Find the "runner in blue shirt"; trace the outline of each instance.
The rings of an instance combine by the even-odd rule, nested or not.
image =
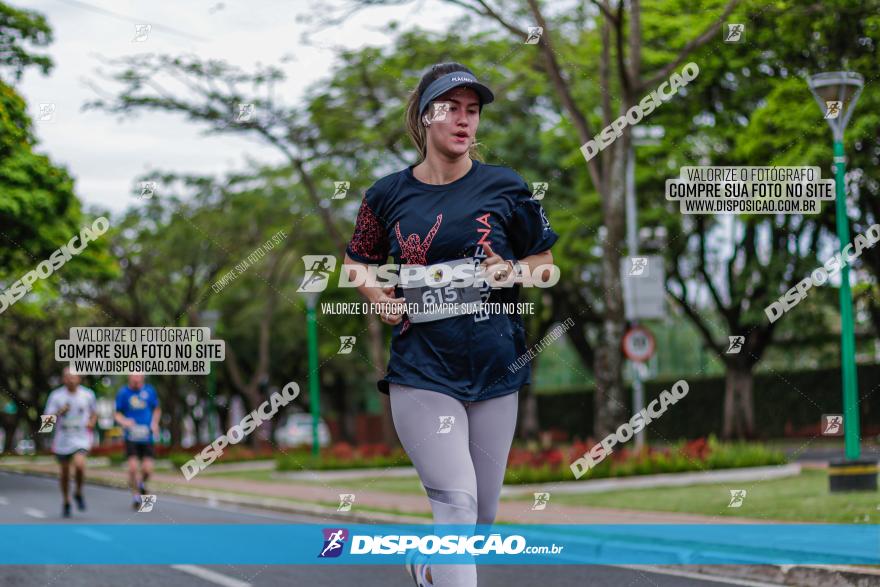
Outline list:
[[[509,168],[481,163],[472,157],[482,108],[495,97],[467,68],[454,62],[436,65],[423,76],[407,107],[407,129],[420,154],[419,163],[380,179],[365,192],[344,263],[351,265],[384,264],[390,255],[395,263],[421,266],[467,264],[484,266],[487,275],[504,282],[511,276],[517,262],[532,269],[553,264],[550,249],[558,238],[544,211],[521,176]],[[526,351],[524,323],[520,314],[488,311],[432,312],[419,305],[417,313],[382,312],[382,321],[394,326],[388,369],[378,389],[389,395],[394,425],[402,444],[416,468],[431,503],[435,524],[491,524],[494,520],[516,422],[518,390],[530,382],[530,368],[509,369]],[[359,290],[371,303],[416,303],[427,300],[492,303],[517,302],[520,287],[437,288],[421,283],[400,288],[360,286]],[[430,565],[412,560],[406,566],[417,585],[476,587],[475,565]],[[543,281],[552,271],[539,269]],[[438,266],[426,271],[437,276]]]
[[[145,376],[140,373],[134,373],[128,376],[128,385],[121,388],[117,394],[115,420],[123,428],[127,455],[129,484],[133,495],[132,509],[138,509],[140,505],[140,495],[147,494],[146,483],[153,470],[154,442],[159,436],[159,420],[161,413],[156,392],[152,386],[145,383]],[[138,481],[138,460],[141,461],[140,481]]]

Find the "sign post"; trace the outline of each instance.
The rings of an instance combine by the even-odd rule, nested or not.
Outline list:
[[[650,330],[643,326],[636,325],[627,330],[623,338],[623,351],[626,357],[634,363],[633,394],[633,403],[635,411],[640,411],[644,405],[644,389],[642,383],[645,373],[646,367],[645,363],[653,356],[656,348],[656,342]],[[644,445],[645,441],[645,429],[636,435],[635,442],[636,449],[640,450]]]

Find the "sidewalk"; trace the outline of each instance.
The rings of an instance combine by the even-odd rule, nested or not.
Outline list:
[[[289,480],[272,482],[201,475],[187,482],[178,474],[158,472],[151,477],[151,485],[167,492],[183,495],[199,495],[222,500],[225,496],[231,498],[243,495],[289,501],[292,508],[298,502],[308,506],[327,505],[327,513],[336,514],[340,493],[351,493],[351,486],[337,486],[333,480],[325,480],[322,486]],[[502,501],[499,505],[496,522],[541,524],[767,524],[766,520],[660,512],[641,511],[564,505],[550,503],[545,510],[532,510],[532,500],[515,501]],[[412,515],[430,516],[431,510],[427,496],[371,490],[368,482],[365,487],[356,490],[351,513],[363,508]],[[113,471],[90,470],[87,477],[90,482],[100,481],[115,486],[125,486],[128,476],[121,468]],[[15,467],[23,471],[55,475],[57,468],[49,463]],[[308,513],[318,513],[314,507],[308,507]]]
[[[631,525],[634,535],[619,534],[626,549],[632,549],[634,543],[646,551],[671,551],[669,565],[686,565],[692,571],[708,576],[725,577],[787,585],[801,585],[815,587],[859,587],[880,584],[880,571],[875,567],[848,565],[754,564],[745,555],[741,564],[706,564],[704,560],[692,557],[686,544],[677,547],[651,540],[650,529],[634,525],[667,524],[723,524],[728,525],[781,523],[752,519],[572,506],[549,503],[546,510],[532,511],[532,501],[501,501],[495,522],[530,524],[598,524]],[[187,483],[178,473],[159,473],[153,475],[150,485],[154,491],[222,503],[316,516],[341,522],[362,523],[427,523],[431,512],[427,496],[372,490],[368,486],[358,489],[350,512],[338,512],[339,493],[351,493],[350,487],[336,487],[332,479],[323,478],[325,485],[306,484],[295,480],[266,481],[198,476]],[[90,470],[88,482],[121,487],[126,485],[126,473],[121,467],[117,470]],[[53,463],[13,465],[0,462],[0,468],[55,477],[58,470]],[[594,540],[600,552],[613,551],[616,540],[605,537]],[[731,528],[730,538],[739,549],[735,530]],[[717,546],[729,550],[732,546],[721,540]],[[584,495],[585,503],[590,495]]]

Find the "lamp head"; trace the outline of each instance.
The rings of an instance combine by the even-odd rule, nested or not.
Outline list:
[[[856,72],[839,71],[841,72],[826,72],[815,74],[809,77],[807,82],[810,89],[832,130],[835,140],[842,141],[844,131],[851,117],[859,96],[864,86],[864,77]]]

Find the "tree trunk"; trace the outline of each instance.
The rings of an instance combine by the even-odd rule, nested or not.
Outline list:
[[[336,382],[338,402],[338,412],[339,416],[340,432],[344,441],[353,444],[356,439],[356,428],[357,410],[352,409],[352,398],[350,393],[343,381],[337,380]]]
[[[723,438],[728,439],[734,438],[741,439],[754,437],[753,377],[751,367],[738,364],[728,364],[725,376],[724,418],[722,433]]]
[[[183,424],[184,410],[181,409],[181,402],[172,400],[167,412],[170,416],[170,420],[168,428],[171,436],[170,440],[171,446],[181,446],[183,431]]]
[[[335,415],[335,420],[338,426],[338,433],[337,437],[332,437],[331,441],[337,441],[341,440],[351,444],[355,444],[355,424],[356,410],[352,408],[352,399],[348,392],[344,381],[338,377],[334,377],[327,387],[330,393],[328,394],[332,402],[332,408]]]
[[[170,377],[168,381],[167,405],[161,405],[160,407],[163,413],[162,419],[164,419],[165,414],[169,414],[168,423],[169,421],[168,429],[170,433],[170,446],[180,446],[182,439],[182,435],[183,429],[182,424],[184,415],[187,411],[185,407],[185,400],[179,392],[179,379],[176,377]]]
[[[519,421],[519,437],[524,440],[532,440],[537,439],[539,430],[539,424],[537,400],[532,386],[526,386],[520,390],[520,403],[519,408],[520,412]]]
[[[40,438],[39,429],[41,425],[41,420],[39,416],[35,419],[37,420],[32,420],[26,417],[26,423],[30,431],[31,438],[36,439]]]
[[[214,407],[217,415],[218,424],[217,435],[218,436],[226,434],[230,427],[230,400],[228,400],[226,405],[221,405],[215,401]],[[249,435],[242,441],[238,444],[245,444],[249,446],[253,446],[253,438],[254,434]]]
[[[603,194],[603,215],[605,220],[606,234],[603,244],[602,279],[604,306],[600,345],[596,352],[595,370],[596,384],[594,434],[601,439],[618,427],[624,420],[624,389],[622,377],[622,356],[621,343],[624,332],[624,313],[620,272],[620,249],[623,242],[625,223],[624,210],[625,178],[625,166],[628,149],[629,134],[626,130],[614,143],[607,193]]]
[[[2,448],[2,453],[9,454],[14,450],[14,435],[20,420],[20,411],[15,414],[7,414],[2,417],[4,434],[5,432],[4,444]]]
[[[210,435],[211,427],[208,422],[208,414],[206,409],[203,416],[197,420],[194,419],[194,423],[196,438],[196,444],[199,445],[212,443],[214,439],[209,436]]]

